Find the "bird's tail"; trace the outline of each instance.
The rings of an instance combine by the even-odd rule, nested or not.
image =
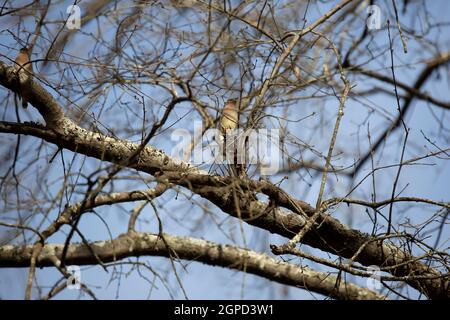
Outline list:
[[[18,93],[17,95],[19,99],[20,99],[22,103],[22,107],[26,109],[28,105],[28,101],[27,100],[24,96],[25,90],[24,85],[20,79],[19,77],[18,86]]]

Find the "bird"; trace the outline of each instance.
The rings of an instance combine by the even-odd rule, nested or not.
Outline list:
[[[222,153],[225,160],[229,149],[233,144],[229,141],[227,144],[227,130],[230,135],[230,131],[236,129],[238,125],[238,113],[236,99],[231,98],[227,100],[223,108],[219,124],[219,129],[222,139]]]
[[[222,134],[226,134],[226,130],[235,129],[237,128],[238,124],[238,112],[237,99],[232,98],[227,100],[223,109],[220,121],[220,126],[219,128]]]
[[[224,158],[227,159],[227,154],[232,154],[233,163],[230,167],[230,173],[236,176],[241,176],[244,166],[240,164],[237,164],[238,155],[236,147],[238,137],[236,132],[231,132],[234,134],[229,134],[229,137],[233,137],[234,141],[227,141],[227,131],[234,130],[238,128],[239,120],[239,107],[238,100],[234,98],[229,98],[226,102],[223,109],[219,124],[219,129],[220,133],[223,138],[223,149],[222,153]],[[232,148],[231,151],[228,149]]]
[[[33,74],[32,63],[30,62],[29,51],[27,47],[20,48],[20,50],[15,60],[16,65],[15,66],[15,70],[18,74],[19,80],[19,89],[23,108],[27,108],[28,102],[25,96],[27,95],[26,91],[31,81],[32,75]]]

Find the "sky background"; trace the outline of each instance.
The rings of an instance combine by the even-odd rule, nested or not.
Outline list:
[[[282,244],[287,240],[244,224],[245,243],[238,221],[210,205],[196,195],[189,201],[183,195],[189,192],[181,190],[179,195],[172,189],[155,201],[163,219],[165,232],[173,235],[197,237],[224,244],[244,245],[256,251],[269,253],[269,244]],[[302,290],[277,284],[253,275],[190,261],[177,262],[177,269],[189,299],[323,299],[323,296]],[[127,259],[108,269],[108,274],[99,266],[82,266],[81,280],[93,289],[98,299],[167,299],[184,297],[173,275],[173,270],[166,258],[154,257],[141,257],[138,261],[145,262],[170,280],[164,284],[155,280],[154,276],[144,268],[140,268],[141,272],[131,271],[133,259]],[[396,115],[395,101],[386,95],[378,94],[369,98],[354,96],[348,100],[339,133],[336,150],[348,150],[347,145],[352,144],[355,159],[367,149],[368,143],[364,133],[369,125],[378,134]],[[415,99],[412,108],[405,120],[410,130],[405,160],[429,153],[430,147],[423,134],[436,138],[436,144],[444,148],[449,147],[449,112]],[[449,201],[450,161],[433,158],[422,161],[425,165],[405,166],[402,170],[398,190],[403,190],[402,196],[418,196],[439,201]],[[108,222],[107,228],[97,215],[89,213],[83,216],[79,226],[90,241],[110,239],[126,231],[129,212],[137,204],[122,204],[95,209],[96,213]],[[428,16],[423,12],[406,11],[410,20],[420,25],[425,18],[443,23],[443,29],[431,31],[427,37],[438,42],[443,53],[450,49],[449,17],[450,1],[427,1]],[[418,54],[431,48],[418,46],[416,42],[408,42],[408,55],[403,54],[397,32],[393,31],[396,72],[397,80],[409,83],[422,69],[424,64],[417,64]],[[302,171],[283,182],[282,187],[299,199],[315,205],[321,180]],[[23,299],[28,269],[16,269],[2,268],[0,272],[0,299]],[[342,222],[369,233],[372,227],[363,207],[341,205],[336,207],[332,215]],[[450,68],[446,67],[429,79],[422,89],[439,100],[450,101]],[[0,16],[0,58],[7,63],[15,57],[16,42],[8,31],[15,32],[13,23]],[[314,129],[320,118],[302,120],[300,136],[309,142],[327,145],[333,125],[333,121],[326,124],[320,141],[316,141]],[[376,155],[375,160],[377,164],[396,163],[400,157],[399,143],[404,135],[396,134],[389,138],[382,152]],[[412,224],[424,222],[436,208],[422,205],[414,205],[394,220],[404,222],[409,219]],[[380,200],[390,193],[397,168],[378,171],[376,177]],[[352,188],[347,178],[330,176],[326,191],[325,198],[345,194]],[[179,105],[173,122],[179,128],[190,128],[194,118],[191,105],[187,103]],[[64,157],[73,161],[73,171],[91,172],[98,167],[98,162],[64,151]],[[38,269],[36,283],[46,291],[61,277],[54,269]],[[151,206],[147,206],[138,225],[138,231],[159,232]],[[124,125],[115,108],[106,108],[102,113],[103,121],[112,126]],[[307,17],[307,25],[331,8],[333,3],[312,5]],[[370,199],[372,181],[368,178],[351,197]],[[337,113],[338,102],[334,96],[319,102],[323,112]],[[90,299],[82,291],[65,290],[54,298],[58,299]],[[374,70],[384,70],[390,67],[390,58],[386,51],[384,58],[378,59],[368,65]],[[61,164],[56,161],[50,165],[50,172],[45,179],[57,181],[62,175]],[[295,118],[305,118],[317,109],[313,102],[295,110]],[[386,46],[386,30],[376,34],[368,49]],[[160,137],[151,142],[170,154],[174,142]],[[375,81],[370,83],[356,83],[355,92],[369,88],[374,84],[393,91],[389,85]],[[283,257],[291,262],[305,265],[322,270],[328,269],[305,260],[289,257]],[[448,251],[450,230],[446,227],[442,235],[439,249]],[[382,10],[382,24],[384,25],[390,1],[374,1]],[[62,2],[60,10],[54,9],[50,16],[65,16],[66,3]],[[303,246],[302,250],[327,258],[331,257],[311,247]],[[31,107],[23,118],[31,120],[38,119],[39,115]],[[363,103],[373,108],[374,114],[369,121],[363,121],[368,109],[362,107]],[[62,243],[66,237],[59,233],[49,239],[49,243]],[[36,138],[26,137],[23,143],[34,151]],[[96,24],[89,24],[81,30],[86,34],[94,31]],[[3,121],[14,120],[14,114],[9,110],[3,116]],[[370,170],[369,162],[356,181],[362,179]],[[208,206],[212,211],[206,215],[198,203]],[[68,53],[82,57],[84,53],[78,49],[73,52]],[[361,29],[348,31],[358,34],[365,26],[361,20]],[[364,285],[365,280],[350,278],[354,282]],[[395,208],[407,208],[410,204],[396,204]],[[0,227],[0,231],[7,240],[7,230]],[[342,157],[342,165],[349,165],[348,158]],[[51,154],[57,149],[49,145],[47,152]],[[149,91],[148,95],[155,98],[159,93]],[[1,87],[0,96],[5,96],[7,90]],[[419,297],[412,289],[408,292],[414,297]],[[113,89],[108,99],[115,99]],[[218,224],[223,228],[224,232],[213,226]],[[0,139],[8,139],[5,134],[1,134]],[[404,224],[399,230],[409,230]],[[63,231],[67,234],[68,228],[64,226]],[[53,192],[59,189],[56,183]],[[135,187],[143,185],[136,182]],[[129,97],[123,100],[133,100]]]

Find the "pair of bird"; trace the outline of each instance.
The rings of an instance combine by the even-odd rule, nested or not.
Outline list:
[[[28,103],[26,95],[26,90],[31,80],[33,71],[28,48],[24,47],[19,51],[18,55],[15,60],[15,70],[18,74],[19,78],[19,89],[23,107],[27,108]],[[238,123],[239,117],[237,99],[228,99],[223,109],[219,125],[219,129],[224,138],[224,145],[227,146],[225,138],[227,130],[232,130],[238,128]]]
[[[236,129],[238,125],[238,108],[236,99],[229,99],[225,104],[220,121],[219,128],[224,135],[227,130]],[[31,78],[32,72],[33,74],[32,64],[30,61],[29,50],[25,47],[20,49],[19,53],[15,60],[15,69],[19,74],[20,85],[24,85],[27,84]],[[27,101],[26,97],[22,96],[22,105],[25,109],[27,106]]]
[[[19,95],[22,101],[22,106],[27,109],[28,102],[26,97],[27,93],[27,87],[29,86],[32,76],[33,71],[32,67],[32,63],[30,61],[29,50],[25,47],[19,50],[18,55],[15,60],[16,65],[15,66],[15,70],[18,74],[19,80],[19,90],[20,94]]]
[[[228,129],[236,129],[238,125],[238,112],[237,99],[228,99],[223,109],[222,115],[220,121],[219,128],[224,135]],[[15,69],[19,76],[20,84],[23,85],[27,83],[31,78],[32,72],[33,74],[32,64],[30,61],[29,50],[25,47],[19,50],[18,55],[15,60]],[[22,104],[25,109],[27,106],[27,98],[22,96]]]
[[[224,135],[227,130],[236,129],[238,125],[238,112],[237,99],[229,99],[225,104],[220,121],[219,128]],[[29,50],[25,47],[19,50],[18,55],[15,60],[15,69],[19,76],[20,84],[23,85],[27,84],[31,78],[32,72],[33,74],[32,64],[30,61]],[[22,104],[25,109],[27,106],[27,98],[22,96]]]

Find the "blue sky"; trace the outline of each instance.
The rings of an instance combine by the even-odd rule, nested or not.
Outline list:
[[[249,274],[189,261],[180,261],[177,269],[190,299],[225,299],[229,298],[268,299],[324,299],[320,295],[276,284]],[[180,190],[179,194],[171,190],[155,201],[164,221],[164,231],[170,234],[192,236],[226,244],[244,245],[239,222],[225,214],[197,196],[190,199],[187,191]],[[163,275],[167,275],[170,294],[159,280],[152,288],[153,275],[143,268],[142,275],[135,271],[130,272],[130,264],[119,265],[105,273],[99,266],[82,266],[82,281],[93,288],[99,299],[151,299],[184,298],[175,279],[169,262],[163,257],[141,257],[139,261],[147,263]],[[396,100],[382,93],[368,98],[355,96],[349,98],[339,132],[336,149],[346,152],[341,162],[337,159],[335,164],[350,165],[349,158],[357,159],[368,147],[366,132],[369,125],[375,137],[396,115]],[[435,143],[444,149],[449,146],[449,132],[445,125],[449,121],[449,112],[416,99],[405,120],[410,130],[405,159],[425,155],[433,148],[423,136],[433,137]],[[418,196],[446,202],[449,198],[450,161],[433,158],[422,161],[422,165],[406,166],[402,169],[398,188],[404,196]],[[334,123],[334,116],[340,103],[332,96],[292,107],[289,115],[297,119],[308,116],[320,107],[317,115],[304,120],[291,130],[305,141],[322,151],[329,142]],[[123,204],[99,209],[95,212],[108,222],[108,229],[95,214],[87,213],[78,226],[91,241],[109,239],[111,233],[113,237],[126,232],[128,214],[135,204]],[[399,81],[410,83],[424,67],[417,59],[433,57],[433,48],[417,41],[408,40],[408,54],[404,54],[398,34],[395,29],[391,29],[394,44],[394,62],[397,67],[396,75]],[[280,186],[298,198],[315,205],[321,180],[316,176],[311,177],[302,169],[299,174],[294,174]],[[92,108],[101,121],[111,127],[123,127],[126,120],[118,114],[128,108],[111,103],[122,94],[125,102],[133,102],[132,92],[121,92],[109,87],[106,108],[102,109],[100,103]],[[28,269],[0,269],[0,299],[22,299]],[[339,205],[332,216],[365,232],[370,232],[372,227],[363,207]],[[381,56],[369,65],[371,69],[387,75],[390,67],[386,30],[373,33],[374,40],[366,47]],[[268,244],[280,244],[287,240],[244,224],[245,242],[248,247],[261,252],[269,252]],[[437,99],[450,102],[449,68],[441,70],[441,77],[433,76],[422,89]],[[399,133],[392,134],[382,151],[374,155],[377,165],[395,164],[400,155],[399,141],[403,138]],[[13,59],[17,44],[5,28],[14,29],[16,22],[3,17],[0,35],[1,60]],[[376,175],[378,200],[389,198],[397,168],[380,170]],[[395,216],[395,221],[405,223],[408,219],[414,224],[425,222],[436,207],[416,205],[407,210],[407,215]],[[449,24],[450,2],[444,1],[426,2],[430,20]],[[195,115],[190,104],[182,103],[170,120],[174,128],[190,128]],[[352,188],[347,178],[330,175],[325,197],[344,195]],[[156,220],[151,206],[146,206],[137,229],[147,232],[158,232]],[[92,172],[100,165],[98,161],[76,155],[71,172]],[[38,269],[37,283],[47,291],[60,276],[54,269]],[[443,52],[450,50],[448,26],[439,30],[432,30],[426,37],[439,43]],[[375,81],[368,83],[355,81],[352,92],[360,92],[378,85],[391,92],[394,87]],[[146,105],[162,103],[168,96],[145,87]],[[350,196],[369,200],[372,189],[372,181],[368,179]],[[169,153],[173,146],[168,131],[164,134],[150,142]],[[309,23],[331,8],[332,4],[312,5],[307,17]],[[49,172],[45,179],[57,181],[63,174],[61,162],[57,161],[49,166]],[[413,12],[409,9],[407,19],[421,26],[426,17],[424,11]],[[73,59],[86,58],[89,54],[77,46],[67,48]],[[36,152],[39,148],[35,138],[23,137],[23,148]],[[75,290],[65,290],[55,299],[75,299],[81,294]],[[140,181],[116,184],[120,188],[144,188]],[[446,227],[439,249],[447,251],[449,231]],[[39,115],[30,107],[23,118],[30,120],[39,119]],[[95,30],[94,23],[82,30],[88,47],[89,32]],[[6,111],[2,120],[12,121],[15,117],[11,107]],[[391,1],[376,1],[385,15]],[[48,240],[53,243],[64,242],[65,234],[58,234]],[[306,260],[292,259],[292,263],[299,263],[326,270]],[[303,250],[326,257],[327,255],[304,245]],[[50,79],[56,79],[55,68],[44,70]],[[64,5],[62,9],[51,12],[51,17],[64,16]],[[369,162],[356,180],[357,181],[370,171]],[[74,153],[63,151],[66,161],[73,159]],[[365,22],[361,20],[361,30],[349,30],[349,34],[360,34]],[[369,120],[365,120],[369,110],[368,105],[375,110]],[[51,155],[57,149],[50,145],[45,151]],[[61,186],[54,182],[51,192],[56,193]],[[39,188],[38,180],[30,182],[30,188]],[[314,128],[323,121],[325,122],[317,135]],[[396,204],[395,209],[406,208],[408,204]],[[199,203],[211,210],[206,215]],[[8,91],[1,88],[0,96],[5,97]],[[185,47],[184,55],[192,52],[192,48]],[[19,159],[19,165],[26,167],[28,163]],[[149,113],[161,114],[162,107]],[[8,141],[6,135],[1,135],[0,142]],[[77,103],[82,104],[84,98],[81,94]],[[130,121],[139,128],[141,122]],[[59,97],[63,106],[68,102]],[[123,137],[137,140],[137,136]],[[217,224],[227,231],[222,233]],[[114,61],[123,65],[127,61]],[[401,230],[408,230],[404,224]],[[427,49],[430,54],[422,54]],[[51,217],[58,213],[52,212]]]

